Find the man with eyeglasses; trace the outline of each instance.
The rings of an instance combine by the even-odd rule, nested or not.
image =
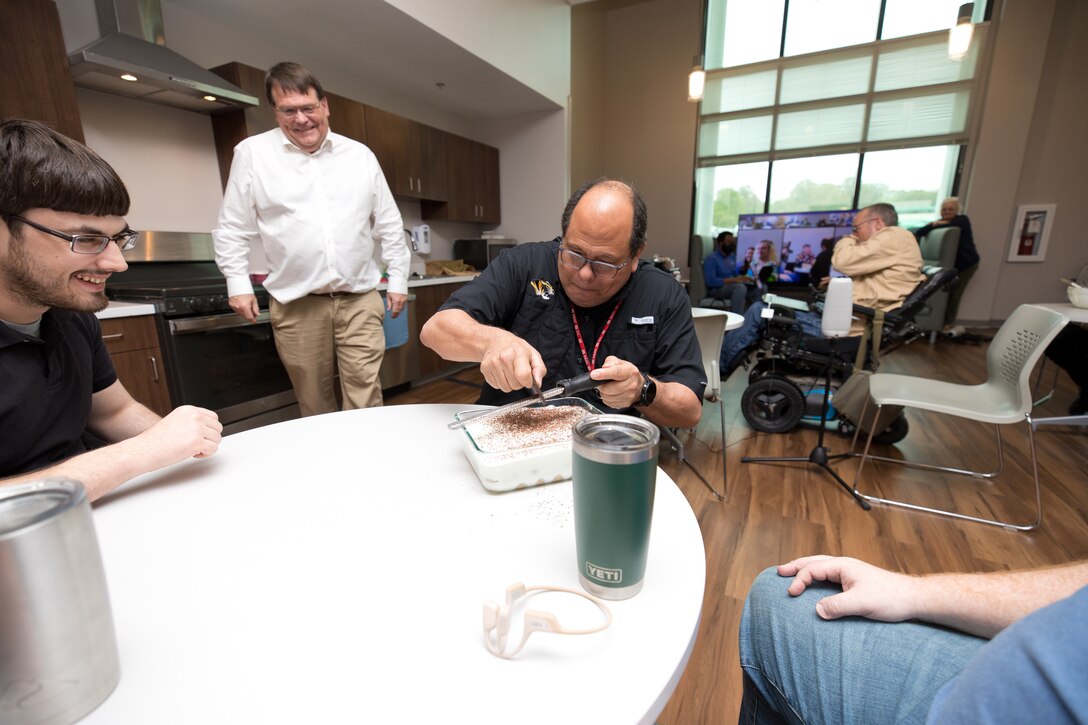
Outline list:
[[[548,242],[521,244],[500,254],[476,280],[458,290],[424,326],[419,340],[447,360],[479,363],[487,384],[478,402],[499,405],[525,398],[527,388],[550,389],[557,381],[591,371],[591,377],[601,383],[597,390],[583,395],[605,412],[638,412],[657,424],[673,427],[694,427],[700,418],[705,376],[687,295],[671,276],[639,258],[645,248],[646,206],[635,188],[615,180],[599,179],[583,184],[568,201],[562,216],[562,236]]]
[[[853,303],[885,311],[897,308],[924,278],[919,246],[910,232],[898,226],[898,216],[894,206],[884,203],[877,203],[860,210],[854,217],[851,234],[845,236],[834,245],[831,261],[833,268],[852,279]],[[758,339],[765,306],[762,302],[756,302],[746,311],[744,326],[725,334],[720,359],[720,367],[724,378],[741,365]],[[816,311],[796,311],[794,316],[804,334],[821,336],[821,316]],[[865,322],[855,317],[850,332],[851,336],[862,335]],[[820,280],[822,286],[826,287],[826,280]]]
[[[117,173],[90,149],[36,121],[11,120],[0,124],[0,442],[0,485],[54,476],[72,478],[83,483],[92,501],[133,477],[191,457],[204,458],[217,452],[222,428],[214,412],[184,405],[163,419],[134,400],[118,380],[94,313],[106,307],[105,283],[112,274],[128,268],[120,250],[132,248],[138,238],[123,219],[129,208],[129,195]],[[88,452],[83,437],[85,432],[111,444]]]
[[[238,143],[214,236],[217,262],[227,281],[230,307],[249,321],[255,321],[259,312],[250,277],[250,249],[262,248],[268,263],[268,275],[263,284],[272,298],[269,311],[277,350],[290,378],[303,416],[332,412],[339,409],[334,381],[338,372],[344,410],[382,405],[379,372],[385,349],[383,322],[387,308],[395,318],[406,305],[410,253],[405,238],[402,219],[377,159],[367,146],[329,130],[329,105],[319,80],[299,64],[286,62],[275,65],[266,75],[266,96],[274,111],[279,127]],[[385,265],[389,282],[384,303],[377,289]],[[381,264],[375,260],[375,248],[380,250]]]

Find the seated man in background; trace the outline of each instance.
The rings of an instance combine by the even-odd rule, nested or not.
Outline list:
[[[749,293],[755,289],[751,278],[738,274],[736,258],[736,239],[732,232],[722,231],[715,240],[715,249],[703,262],[704,279],[708,296],[716,299],[729,301],[731,310],[739,314],[744,313]]]
[[[118,380],[94,313],[108,306],[104,285],[111,274],[128,268],[120,249],[132,247],[137,237],[123,219],[129,208],[129,194],[117,173],[90,149],[38,122],[13,120],[0,124],[0,436],[0,485],[55,476],[81,481],[91,501],[137,475],[192,457],[209,457],[217,451],[222,429],[214,412],[184,405],[163,419],[134,400]],[[87,453],[82,438],[85,431],[112,444]]]
[[[831,266],[852,279],[853,303],[885,311],[897,308],[912,290],[923,281],[922,260],[918,245],[910,232],[897,226],[899,217],[891,204],[878,203],[862,209],[855,215],[851,233],[835,243]],[[759,330],[764,304],[756,301],[745,313],[745,322],[742,327],[727,333],[723,342],[720,362],[723,378],[728,375],[746,359],[748,351],[759,340]],[[805,334],[820,335],[821,316],[815,311],[797,311],[796,319]],[[850,332],[851,336],[862,335],[865,322],[855,318]],[[820,280],[821,287],[827,282]]]
[[[955,321],[962,296],[968,282],[978,268],[980,258],[973,240],[972,228],[968,217],[961,213],[959,200],[955,196],[942,201],[940,208],[940,218],[924,226],[915,232],[915,236],[920,240],[925,238],[932,230],[944,227],[955,227],[961,230],[955,258],[954,266],[957,271],[957,279],[949,294],[944,321],[945,331],[955,335],[962,335],[964,331],[962,327],[955,326]]]
[[[946,574],[917,577],[889,572],[854,559],[811,556],[764,571],[756,579],[745,603],[739,640],[744,689],[740,723],[885,723],[1084,722],[1088,715],[1088,585],[1088,562],[1028,571],[981,574]]]
[[[419,341],[449,361],[478,362],[487,384],[478,402],[497,406],[527,397],[524,389],[553,387],[556,381],[586,373],[601,383],[592,402],[607,412],[631,412],[632,407],[652,422],[671,427],[693,427],[699,420],[706,381],[688,297],[671,276],[639,258],[645,248],[646,206],[635,188],[615,180],[599,179],[583,184],[568,201],[562,217],[562,236],[548,242],[520,244],[494,259],[477,279],[458,290],[422,328]]]

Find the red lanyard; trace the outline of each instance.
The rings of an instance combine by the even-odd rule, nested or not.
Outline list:
[[[589,372],[595,369],[595,362],[598,350],[603,339],[621,305],[623,300],[621,299],[617,303],[607,320],[594,346],[592,360],[588,355],[574,308],[571,305],[571,315],[576,335],[580,348],[583,359]]]

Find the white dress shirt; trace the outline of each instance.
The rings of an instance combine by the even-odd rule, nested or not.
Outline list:
[[[314,292],[365,292],[378,287],[382,271],[375,254],[376,243],[380,248],[380,260],[388,270],[388,292],[406,294],[410,259],[401,216],[375,156],[365,145],[330,131],[318,151],[309,154],[294,146],[279,128],[243,140],[235,147],[233,162],[216,229],[213,233],[217,264],[227,280],[229,296],[254,293],[249,276],[249,247],[262,245],[270,272],[263,285],[279,303],[287,303]]]

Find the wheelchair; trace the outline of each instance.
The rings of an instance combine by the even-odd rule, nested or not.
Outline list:
[[[748,385],[741,398],[742,415],[753,429],[768,433],[786,433],[799,425],[820,426],[822,417],[828,428],[851,436],[857,425],[834,406],[834,396],[841,384],[853,373],[862,338],[852,337],[833,340],[803,333],[792,314],[797,303],[778,304],[772,299],[769,305],[776,313],[763,323],[759,340],[747,351]],[[916,318],[926,307],[926,300],[942,289],[948,289],[956,280],[955,269],[925,268],[926,277],[904,300],[899,308],[885,312],[879,355],[883,355],[927,334],[914,323]],[[908,420],[900,413],[887,428],[874,436],[874,442],[892,444],[901,441],[909,431]],[[868,336],[863,360],[865,369],[875,369],[871,335]],[[871,327],[876,310],[854,304],[854,314],[867,320]],[[827,412],[822,409],[828,366],[832,380]],[[818,299],[814,306],[818,310],[823,301]]]

